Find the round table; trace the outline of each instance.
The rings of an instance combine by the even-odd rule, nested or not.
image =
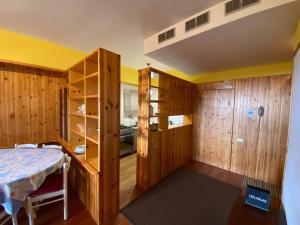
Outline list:
[[[52,149],[38,149],[0,149],[0,204],[2,204],[6,212],[11,215],[17,213],[23,205],[23,203],[31,192],[39,188],[44,181],[46,176],[61,168],[64,162],[64,155],[61,151]]]

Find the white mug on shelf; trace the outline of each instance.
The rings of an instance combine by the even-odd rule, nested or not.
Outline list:
[[[81,104],[83,105],[78,106],[78,111],[77,109],[78,113],[85,114],[85,104]]]

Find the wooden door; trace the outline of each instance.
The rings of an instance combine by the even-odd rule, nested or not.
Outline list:
[[[233,119],[234,105],[234,89],[225,89],[223,90],[205,90],[201,93],[201,97],[196,100],[196,104],[194,129],[195,141],[194,146],[194,158],[199,161],[228,170],[230,169],[231,146]]]

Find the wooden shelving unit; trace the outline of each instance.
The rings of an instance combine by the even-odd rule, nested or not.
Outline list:
[[[97,171],[101,172],[101,147],[105,140],[100,140],[101,133],[106,132],[102,129],[103,125],[102,123],[104,112],[104,102],[99,100],[102,92],[104,92],[105,83],[101,84],[101,80],[105,82],[112,82],[112,80],[104,80],[103,78],[105,70],[101,68],[104,64],[100,66],[101,58],[105,53],[110,54],[114,57],[119,56],[115,54],[102,49],[97,49],[97,50],[81,61],[69,69],[69,121],[70,130],[69,135],[69,144],[73,150],[79,145],[86,145],[86,151],[84,155],[86,161],[90,163]],[[84,105],[85,111],[80,113],[79,107]],[[120,83],[116,83],[115,86],[119,87]],[[120,89],[116,88],[116,92]]]
[[[185,118],[190,116],[194,112],[192,107],[194,84],[175,77],[171,75],[153,68],[146,68],[139,70],[139,112],[137,148],[137,185],[142,188],[146,189],[158,182],[163,178],[180,166],[189,159],[191,144],[189,140],[192,134],[192,120],[188,123],[184,120],[183,125],[169,126],[169,116],[175,116],[184,115]],[[158,124],[152,128],[158,128],[157,130],[151,129],[153,124]]]
[[[79,131],[73,129],[70,131],[78,136],[83,137],[81,138],[85,138],[85,134]]]
[[[69,102],[68,106],[69,116],[69,137],[67,147],[68,151],[76,160],[72,163],[70,175],[70,182],[75,189],[80,199],[90,213],[97,224],[104,224],[111,220],[119,211],[119,176],[120,112],[120,56],[104,49],[98,49],[68,70],[68,84]],[[74,149],[79,145],[86,145],[86,150],[84,154],[79,155],[74,153]]]
[[[69,141],[73,150],[79,145],[86,145],[85,160],[88,162],[98,171],[100,171],[100,160],[101,156],[99,143],[100,143],[100,122],[100,102],[99,98],[100,88],[100,50],[97,50],[69,70],[69,87],[70,107],[69,105],[70,113],[70,134]],[[94,115],[89,115],[87,114],[92,111]],[[82,108],[83,111],[79,111],[80,105]],[[93,122],[88,121],[93,117]],[[93,136],[87,136],[93,133]]]

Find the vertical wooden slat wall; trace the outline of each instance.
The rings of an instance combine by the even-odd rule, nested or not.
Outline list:
[[[160,154],[161,171],[159,179],[153,179],[152,185],[158,182],[163,178],[167,176],[191,159],[192,147],[193,147],[192,132],[193,132],[192,125],[187,125],[179,127],[173,128],[162,131],[162,138],[160,144],[161,151]]]
[[[256,78],[242,79],[229,82],[205,84],[198,85],[199,94],[196,102],[194,116],[194,159],[244,175],[270,183],[281,185],[287,145],[289,115],[290,109],[291,75]],[[234,89],[235,95],[233,104],[230,96],[225,98],[224,91],[228,89]],[[222,108],[224,103],[228,105],[227,109],[233,112],[233,119],[227,118],[227,114]],[[257,111],[259,106],[263,106],[265,111],[260,120]],[[253,117],[247,115],[247,110],[254,110]],[[225,152],[231,151],[230,157],[221,155]],[[225,119],[232,125],[219,122]],[[231,143],[231,148],[226,147],[226,143]],[[226,135],[231,132],[233,135]],[[207,96],[211,99],[206,100]],[[241,139],[238,143],[237,139]]]
[[[275,77],[269,77],[238,80],[235,82],[236,92],[236,96],[234,112],[235,117],[233,129],[232,156],[231,165],[231,171],[271,183],[281,185],[282,181],[287,144],[290,108],[291,76],[279,76]],[[257,109],[260,105],[264,107],[264,114],[259,121],[257,114],[252,118],[247,118],[245,111],[249,108]],[[236,143],[237,138],[243,138],[245,143]]]
[[[17,143],[38,143],[56,140],[60,133],[59,104],[59,92],[60,88],[64,87],[66,80],[63,76],[63,73],[12,64],[1,63],[0,66],[0,146],[3,147],[11,146]]]

